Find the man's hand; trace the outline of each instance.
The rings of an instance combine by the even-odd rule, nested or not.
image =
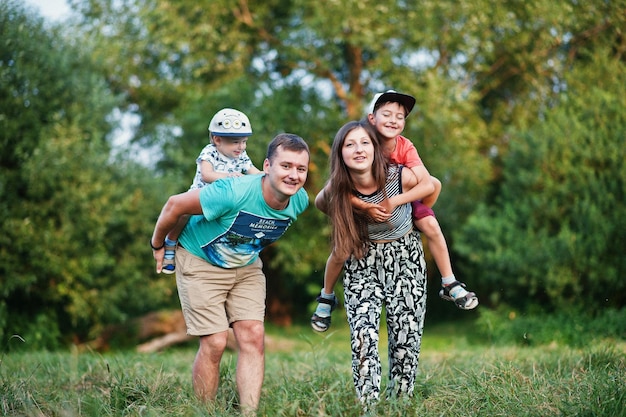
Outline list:
[[[153,250],[153,256],[156,262],[156,270],[157,274],[162,272],[163,261],[165,253],[165,247],[156,250]]]

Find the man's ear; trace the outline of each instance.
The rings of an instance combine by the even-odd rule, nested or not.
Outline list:
[[[269,159],[266,158],[264,161],[263,165],[263,169],[264,173],[268,174],[269,172],[270,163]]]

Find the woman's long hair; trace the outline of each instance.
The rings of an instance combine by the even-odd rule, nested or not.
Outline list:
[[[374,129],[367,120],[348,122],[339,129],[333,141],[330,158],[330,172],[328,193],[326,197],[328,201],[328,213],[333,225],[331,239],[336,255],[343,259],[347,259],[351,254],[360,259],[364,256],[366,244],[369,240],[367,225],[368,219],[365,211],[354,208],[351,202],[351,197],[356,195],[356,190],[349,170],[342,157],[342,149],[347,135],[352,131],[358,128],[363,128],[372,140],[374,151],[374,157],[372,169],[372,174],[379,190],[385,190],[388,169],[386,160]]]

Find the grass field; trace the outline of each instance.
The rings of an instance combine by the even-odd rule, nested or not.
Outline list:
[[[413,416],[626,416],[626,345],[623,341],[603,340],[579,349],[555,344],[533,347],[488,345],[474,341],[471,323],[461,329],[448,326],[427,326],[423,341],[420,368],[415,394],[411,399],[381,400],[374,415],[407,417]],[[223,359],[222,380],[216,403],[210,406],[202,405],[194,398],[191,385],[190,369],[195,353],[195,343],[154,354],[128,352],[94,353],[62,352],[10,353],[0,357],[0,416],[238,416],[234,381],[235,354],[228,352]],[[278,329],[267,326],[266,374],[259,414],[263,416],[362,416],[361,407],[356,403],[351,374],[348,330],[339,318],[327,334],[316,334],[307,327]],[[383,339],[380,350],[386,366],[386,343]],[[387,367],[383,367],[383,387],[386,383]],[[22,343],[14,339],[9,343]]]

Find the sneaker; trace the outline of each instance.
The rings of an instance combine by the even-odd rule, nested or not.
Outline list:
[[[174,274],[175,272],[175,260],[173,259],[164,259],[163,261],[163,265],[162,272],[165,274]]]
[[[318,316],[315,312],[311,318],[311,325],[314,330],[318,332],[324,332],[328,330],[331,324],[331,315],[324,317]],[[339,304],[338,300],[334,294],[332,299],[327,299],[319,296],[315,299],[319,303],[327,304],[331,305],[331,314]]]
[[[461,296],[454,297],[453,294],[459,291],[452,291],[456,288],[460,286],[463,290],[467,287],[463,282],[455,281],[449,285],[443,286],[438,295],[444,300],[454,302],[456,306],[460,309],[467,310],[474,309],[479,303],[478,298],[474,292],[461,291],[466,293],[465,295]]]
[[[165,250],[166,256],[163,260],[162,269],[163,274],[175,274],[175,254],[176,246],[165,246]],[[169,257],[170,255],[168,252],[171,252],[171,258]]]

